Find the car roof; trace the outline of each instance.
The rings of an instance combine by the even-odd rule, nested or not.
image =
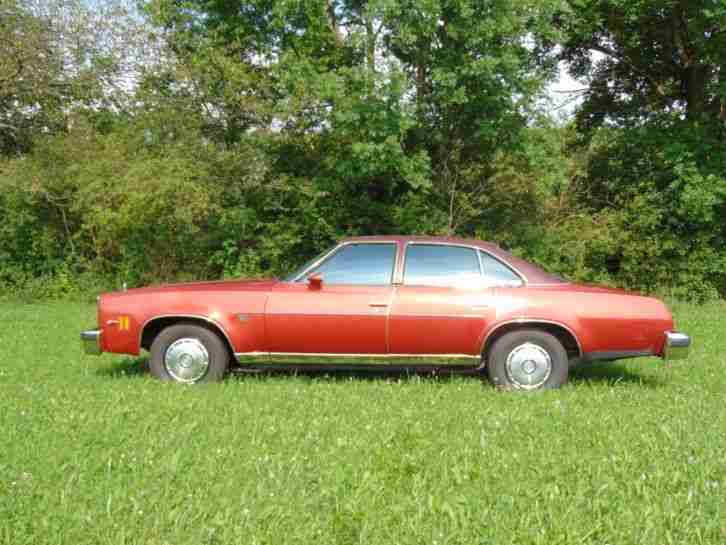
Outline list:
[[[445,236],[384,235],[386,236],[361,236],[342,239],[339,243],[370,242],[393,242],[405,244],[409,242],[422,243],[457,244],[480,248],[489,252],[517,270],[530,285],[543,284],[557,284],[566,282],[556,275],[552,275],[536,265],[510,253],[494,243],[476,239]]]

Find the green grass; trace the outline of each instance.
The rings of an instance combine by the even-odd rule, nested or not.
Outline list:
[[[563,390],[530,395],[499,391],[473,377],[241,376],[219,385],[187,387],[158,383],[149,377],[144,360],[107,355],[97,358],[81,356],[77,331],[95,322],[93,306],[68,304],[5,305],[0,310],[0,544],[17,545],[29,543],[168,544],[506,544],[714,544],[726,542],[726,304],[675,307],[679,328],[692,334],[696,343],[689,360],[665,365],[658,359],[640,359],[579,370]]]

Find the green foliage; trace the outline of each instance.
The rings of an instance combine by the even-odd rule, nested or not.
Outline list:
[[[578,279],[625,286],[649,292],[662,291],[684,298],[709,299],[726,293],[726,254],[723,249],[726,238],[726,180],[723,176],[723,166],[726,154],[708,146],[708,136],[680,121],[674,125],[650,126],[635,130],[603,129],[596,132],[584,161],[585,167],[574,188],[583,207],[582,214],[573,215],[551,229],[535,254],[539,261]]]
[[[129,112],[132,108],[130,101],[135,80],[155,62],[153,55],[158,53],[154,38],[140,19],[133,0],[106,0],[90,3],[83,0],[0,0],[0,157],[21,155],[31,149],[36,138],[66,130],[71,119],[80,112],[96,118],[99,123]]]
[[[231,376],[222,384],[188,388],[160,383],[149,376],[146,358],[79,356],[78,331],[96,322],[94,305],[55,304],[0,304],[0,332],[4,358],[0,373],[0,543],[108,544],[191,545],[209,543],[410,545],[435,542],[455,545],[516,543],[520,545],[721,543],[726,532],[723,443],[726,421],[723,333],[726,328],[726,304],[675,306],[676,325],[696,339],[689,360],[665,365],[655,357],[595,365],[573,371],[564,389],[533,395],[500,392],[477,377],[391,374],[273,374]]]
[[[726,295],[726,196],[723,89],[720,79],[726,14],[716,2],[606,1],[341,0],[228,2],[201,0],[150,0],[138,14],[126,0],[103,0],[92,10],[78,0],[52,0],[45,4],[0,0],[0,290],[52,298],[98,288],[197,278],[282,275],[343,236],[365,234],[456,234],[493,240],[572,279],[594,281],[699,300]],[[555,74],[559,59],[588,86],[573,124],[557,127],[541,109],[543,89]]]
[[[38,141],[31,156],[9,162],[2,180],[6,221],[0,248],[11,263],[23,263],[25,272],[42,275],[69,266],[123,279],[133,285],[154,281],[209,275],[257,275],[264,271],[282,271],[294,265],[286,249],[316,230],[308,224],[322,222],[314,210],[318,193],[301,180],[298,185],[269,178],[266,155],[249,139],[227,147],[206,143],[197,129],[168,121],[161,127],[152,124],[158,121],[140,118],[105,135],[80,122],[71,133]],[[52,252],[55,262],[42,258]],[[45,215],[49,221],[39,222],[36,218]]]
[[[719,75],[726,60],[726,35],[723,30],[726,19],[726,7],[723,2],[710,0],[568,0],[556,21],[562,32],[562,59],[567,60],[574,75],[589,78],[591,82],[583,106],[578,113],[579,122],[584,128],[598,126],[607,120],[635,125],[662,112],[684,112],[692,122],[712,123],[714,119],[726,120],[726,91]]]
[[[62,76],[62,60],[58,52],[53,49],[50,36],[43,21],[22,9],[17,0],[0,0],[0,156],[25,151],[31,146],[33,136],[45,127],[55,129],[62,121],[60,110],[65,100],[72,97],[71,86]]]
[[[590,82],[576,115],[578,134],[571,152],[584,155],[580,173],[573,178],[574,201],[580,212],[548,236],[570,241],[558,267],[576,269],[580,278],[602,279],[636,289],[670,291],[680,296],[702,299],[726,294],[726,222],[726,154],[725,150],[726,92],[720,74],[726,60],[726,10],[722,2],[707,1],[623,0],[594,1],[568,1],[555,21],[561,33],[561,59],[568,61],[571,73]],[[580,243],[567,233],[569,228],[585,234],[592,244]],[[541,259],[555,264],[554,250],[545,249]]]

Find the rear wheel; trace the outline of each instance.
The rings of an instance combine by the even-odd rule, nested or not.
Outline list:
[[[161,331],[153,341],[150,352],[150,369],[153,375],[162,380],[191,384],[203,382],[216,382],[222,380],[227,371],[229,364],[229,352],[226,345],[218,335],[208,329],[194,324],[183,323],[170,326]]]
[[[505,334],[494,343],[490,352],[487,364],[487,368],[490,379],[497,387],[525,390],[534,390],[558,388],[567,382],[569,365],[566,351],[558,339],[549,333],[539,330],[518,330]]]

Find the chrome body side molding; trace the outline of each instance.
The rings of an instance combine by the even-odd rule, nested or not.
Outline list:
[[[242,364],[279,364],[302,365],[367,365],[390,366],[403,366],[432,365],[477,367],[480,363],[481,357],[462,354],[341,354],[319,353],[287,353],[249,352],[249,353],[235,353],[237,361]]]

